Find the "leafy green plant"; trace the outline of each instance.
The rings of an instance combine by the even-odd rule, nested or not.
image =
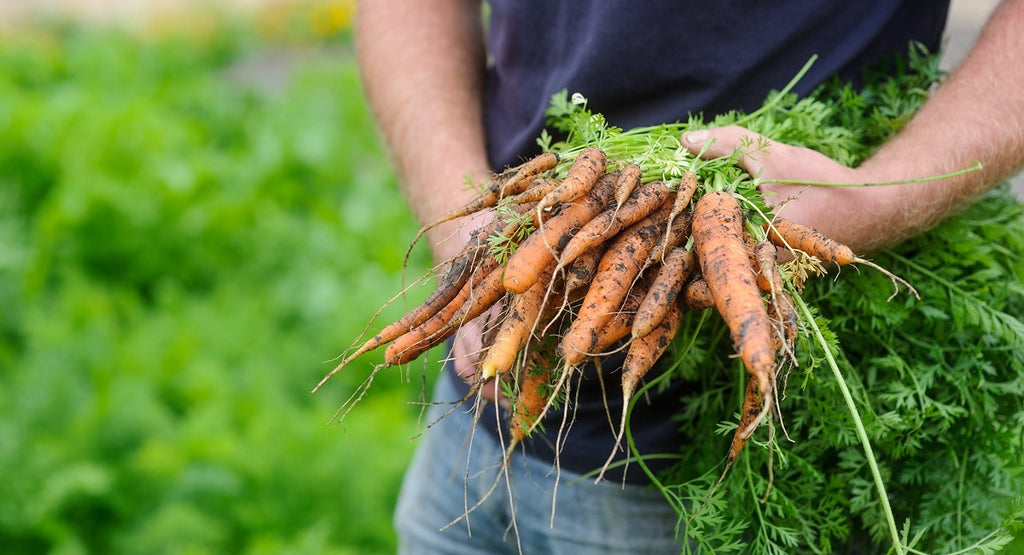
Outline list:
[[[311,58],[309,44],[281,86],[262,88],[239,72],[279,46],[259,42],[245,30],[226,29],[206,42],[163,37],[149,41],[113,32],[57,25],[0,36],[0,125],[6,131],[0,148],[0,476],[0,550],[6,553],[71,552],[133,553],[234,552],[389,553],[395,549],[390,517],[402,472],[410,454],[421,389],[397,373],[380,376],[377,393],[340,428],[326,425],[337,404],[362,376],[339,376],[331,391],[311,396],[310,390],[330,367],[324,353],[340,352],[386,297],[379,284],[400,282],[406,238],[415,231],[361,98],[354,61],[343,45]],[[409,272],[423,272],[428,262],[425,251],[416,251]]]
[[[922,299],[903,296],[890,301],[892,282],[880,272],[845,270],[834,279],[811,279],[797,300],[803,311],[805,332],[798,345],[797,364],[785,376],[780,419],[760,428],[743,456],[712,496],[730,436],[734,430],[748,372],[732,360],[733,347],[721,318],[704,313],[687,315],[675,339],[673,369],[647,385],[655,388],[671,377],[694,381],[693,393],[681,400],[680,425],[693,440],[678,454],[653,455],[680,458],[671,474],[651,477],[679,513],[687,551],[728,553],[865,552],[886,545],[900,552],[995,552],[1007,546],[1024,520],[1024,476],[1020,454],[1024,451],[1024,258],[1020,256],[1024,207],[1002,187],[929,232],[872,259],[914,285]],[[784,89],[769,96],[757,112],[719,114],[709,124],[698,114],[685,121],[623,131],[588,110],[584,98],[563,92],[552,98],[550,127],[562,136],[541,135],[540,146],[563,154],[563,164],[571,163],[572,154],[596,143],[613,159],[637,162],[648,176],[671,180],[685,171],[696,171],[705,179],[737,184],[735,190],[765,213],[755,176],[744,176],[730,158],[701,161],[679,147],[679,135],[688,129],[739,123],[770,137],[768,143],[744,145],[749,149],[771,148],[771,140],[812,147],[843,163],[855,165],[907,121],[940,78],[936,57],[913,45],[907,57],[866,73],[862,88],[832,80],[802,99]]]
[[[880,263],[907,279],[919,290],[922,299],[886,301],[891,285],[878,275],[846,273],[836,279],[811,281],[804,293],[836,353],[843,379],[849,386],[877,458],[895,517],[913,533],[902,539],[911,552],[995,552],[1008,544],[1022,517],[1022,386],[1020,315],[1022,263],[1018,248],[1024,208],[1005,191],[997,191],[931,232],[877,258]],[[822,349],[804,342],[799,365],[788,378],[780,425],[760,430],[744,460],[725,481],[708,506],[696,512],[717,474],[707,470],[720,467],[720,450],[687,450],[675,474],[662,479],[673,495],[686,502],[687,534],[704,547],[720,552],[784,552],[794,549],[822,552],[866,550],[871,542],[887,543],[888,534],[851,417],[840,400],[839,383],[822,365]],[[715,330],[721,323],[690,316],[688,337],[711,337],[679,350],[679,372],[701,384],[694,395],[683,400],[682,422],[697,443],[724,446],[742,388],[743,370],[717,367],[714,362],[730,347]],[[993,279],[982,285],[975,281],[984,274]]]

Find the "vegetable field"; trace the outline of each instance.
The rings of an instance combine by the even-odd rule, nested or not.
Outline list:
[[[361,99],[356,70],[346,41],[268,42],[245,30],[203,38],[139,40],[119,33],[53,26],[0,37],[0,444],[0,553],[393,553],[390,517],[401,474],[411,452],[421,383],[405,383],[396,372],[378,379],[375,395],[342,427],[327,424],[338,403],[336,396],[309,394],[334,356],[387,294],[381,284],[398,283],[407,240],[417,229],[399,196]],[[284,58],[297,60],[285,79],[266,87],[260,69]],[[342,375],[340,391],[355,384]],[[413,268],[427,262],[414,252]]]

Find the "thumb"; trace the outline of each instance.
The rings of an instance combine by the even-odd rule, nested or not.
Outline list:
[[[732,125],[716,128],[685,132],[680,143],[694,155],[700,154],[706,148],[702,154],[702,158],[717,158],[731,155],[734,151],[742,146],[746,141],[758,142],[760,135],[741,126]]]
[[[740,154],[736,161],[737,165],[751,175],[765,178],[778,177],[777,173],[785,168],[779,165],[790,157],[782,156],[783,160],[772,159],[772,167],[766,167],[769,152],[764,146],[772,143],[765,137],[742,126],[732,125],[718,128],[686,132],[680,143],[693,154],[709,159],[731,156],[735,151],[740,150]],[[777,151],[789,146],[773,144],[773,148]]]

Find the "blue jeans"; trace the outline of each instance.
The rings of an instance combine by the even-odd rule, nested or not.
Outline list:
[[[442,554],[446,555],[520,553],[528,555],[630,553],[644,554],[679,553],[682,547],[674,537],[679,517],[659,492],[650,487],[604,482],[597,484],[591,479],[563,471],[559,473],[549,462],[515,453],[503,475],[500,465],[505,452],[497,439],[482,427],[494,423],[479,422],[480,429],[472,434],[473,418],[469,405],[459,408],[435,424],[418,439],[418,447],[403,484],[395,516],[400,554]],[[439,403],[458,398],[449,376],[440,376],[433,398]],[[435,403],[425,422],[433,422],[453,405]],[[482,504],[460,520],[465,511],[484,498]],[[552,499],[555,503],[552,523]]]

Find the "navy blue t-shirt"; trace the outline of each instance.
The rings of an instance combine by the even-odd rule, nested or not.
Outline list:
[[[768,91],[782,88],[815,53],[819,58],[794,91],[803,95],[834,74],[855,82],[864,67],[895,54],[905,54],[912,39],[937,50],[947,17],[948,0],[736,0],[668,1],[602,0],[578,2],[552,0],[492,0],[488,45],[492,63],[487,74],[485,116],[491,165],[500,169],[536,151],[535,141],[544,125],[544,112],[552,94],[562,89],[583,94],[590,108],[605,115],[612,125],[627,128],[685,120],[690,113],[702,112],[709,116],[735,109],[750,111],[761,105]]]
[[[731,109],[751,111],[761,105],[767,93],[785,86],[813,54],[818,60],[793,91],[804,95],[835,74],[855,83],[864,68],[880,60],[907,52],[910,42],[917,41],[937,51],[948,13],[948,1],[924,0],[781,0],[770,2],[755,0],[655,1],[617,0],[574,2],[551,0],[492,0],[487,42],[491,61],[486,80],[485,118],[491,167],[501,169],[537,152],[536,140],[545,124],[544,112],[552,94],[562,89],[583,94],[592,110],[604,114],[610,123],[623,129],[686,120],[691,113],[703,112],[707,119]],[[614,433],[607,414],[619,418],[622,394],[613,373],[599,381],[595,368],[587,368],[572,398],[577,399],[568,436],[559,440],[561,468],[584,473],[599,467],[613,448]],[[686,439],[672,417],[688,384],[678,383],[638,404],[631,418],[635,441],[642,453],[677,452]],[[561,414],[555,414],[546,427],[546,435],[531,440],[526,449],[538,456],[553,459]],[[602,363],[606,371],[618,368],[622,358],[610,357]],[[646,478],[635,468],[626,476],[628,482],[643,482]],[[495,422],[493,414],[480,422]],[[614,471],[608,478],[621,479]]]

